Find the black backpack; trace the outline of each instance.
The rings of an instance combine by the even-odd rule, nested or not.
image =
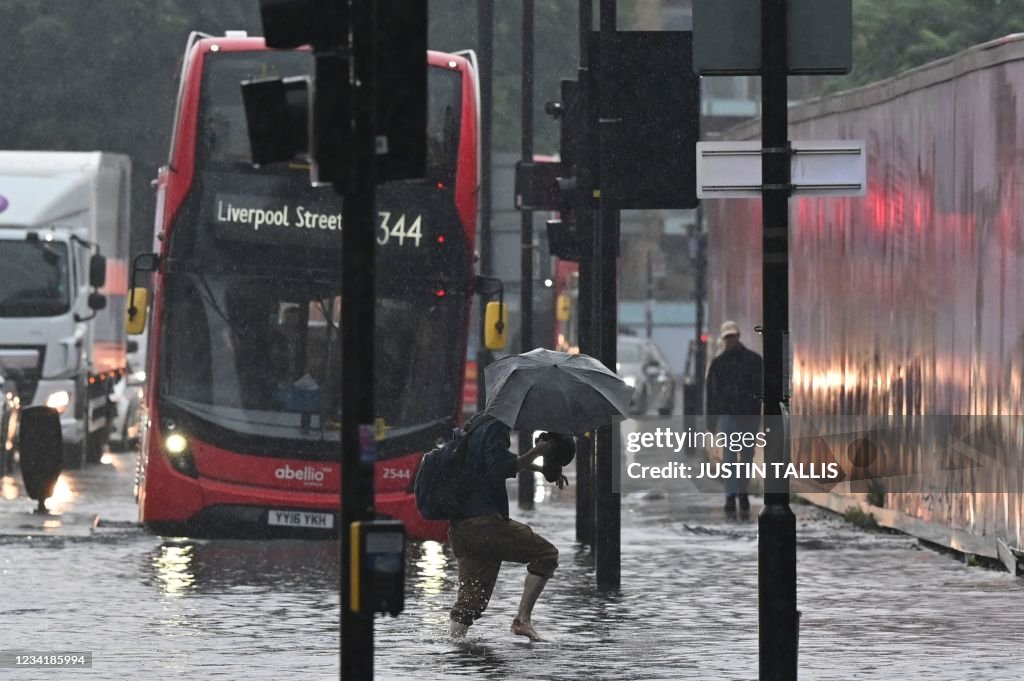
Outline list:
[[[425,454],[415,477],[414,490],[417,509],[423,518],[429,520],[450,520],[456,515],[472,491],[473,482],[470,478],[467,464],[469,434],[476,426],[490,419],[473,417],[464,429],[455,429],[451,440]]]

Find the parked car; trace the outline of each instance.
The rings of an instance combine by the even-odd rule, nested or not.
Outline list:
[[[110,399],[115,407],[115,413],[112,421],[109,445],[112,451],[125,451],[137,446],[140,434],[140,421],[141,407],[146,376],[145,370],[145,338],[141,338],[138,342],[134,340],[128,342],[127,372],[115,385]]]
[[[620,335],[617,342],[618,374],[627,384],[635,388],[636,392],[630,408],[631,414],[644,415],[653,406],[661,416],[671,414],[675,405],[675,382],[669,362],[661,351],[653,341],[640,337]]]
[[[703,393],[704,385],[703,376],[698,375],[699,356],[706,351],[705,344],[699,340],[695,339],[690,341],[686,364],[682,375],[683,385],[682,390],[683,414],[687,416],[698,416],[703,415],[704,407],[704,397]]]

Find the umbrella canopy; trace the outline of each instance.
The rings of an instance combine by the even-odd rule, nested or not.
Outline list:
[[[536,349],[530,352],[501,359],[485,367],[487,412],[515,430],[541,430],[569,434],[580,434],[604,425],[625,414],[635,391],[593,357],[541,349]]]

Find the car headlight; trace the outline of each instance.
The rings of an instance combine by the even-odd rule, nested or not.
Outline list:
[[[636,384],[636,378],[633,376],[624,376],[622,381],[632,388],[635,388]]]
[[[45,406],[56,410],[58,414],[63,414],[69,406],[71,401],[71,396],[69,392],[65,390],[61,390],[50,394],[45,401]]]

